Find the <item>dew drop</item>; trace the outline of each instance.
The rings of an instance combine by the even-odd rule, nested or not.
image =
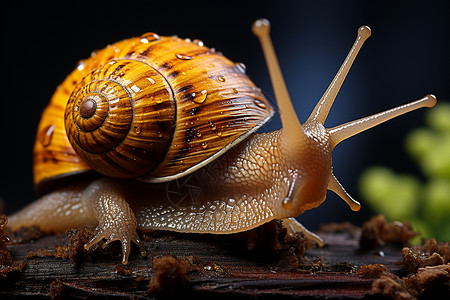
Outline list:
[[[84,61],[80,61],[77,66],[77,69],[78,71],[82,71],[84,69],[85,65]]]
[[[203,90],[199,93],[192,93],[193,97],[194,95],[193,100],[194,102],[199,104],[204,103],[207,97],[207,90]]]
[[[220,77],[219,75],[217,79],[219,80],[217,81],[223,82],[227,81],[226,80],[224,76],[220,75]]]
[[[236,94],[238,93],[238,90],[235,88],[233,88],[233,93]]]
[[[259,107],[264,109],[266,108],[266,104],[259,100],[254,100],[254,103]]]
[[[136,134],[140,134],[142,130],[143,129],[139,126],[134,125],[136,126],[134,126],[134,131]]]
[[[190,60],[194,57],[190,56],[184,54],[176,53],[175,55],[178,59],[183,60]]]
[[[235,66],[238,71],[243,74],[246,74],[246,68],[245,64],[241,62],[237,62],[236,64],[235,62]]]
[[[202,135],[200,132],[197,132],[196,135],[199,139]]]
[[[293,203],[291,202],[293,202],[291,198],[288,197],[283,200],[282,205],[284,209],[288,210],[292,209]]]
[[[220,137],[221,135],[222,137],[222,132],[221,131],[217,131],[216,134],[216,135]]]
[[[201,145],[202,148],[205,149],[208,147],[207,143],[206,142],[202,142]]]
[[[140,42],[143,43],[149,43],[155,41],[160,40],[160,36],[158,34],[151,32],[147,32],[149,33],[144,33],[144,34],[140,36]]]
[[[210,127],[212,130],[216,130],[217,128],[215,123],[210,121],[209,120]]]
[[[45,147],[48,147],[51,143],[55,127],[55,125],[51,124],[43,129],[40,134],[40,140],[41,144]]]
[[[198,39],[194,39],[193,42],[195,44],[199,46],[204,46],[204,43],[202,41]]]

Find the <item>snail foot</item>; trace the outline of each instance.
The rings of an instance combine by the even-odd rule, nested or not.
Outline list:
[[[145,257],[146,256],[146,252],[141,241],[138,236],[136,230],[130,230],[130,228],[122,227],[118,223],[118,226],[114,228],[110,227],[103,227],[99,225],[96,229],[97,233],[89,242],[84,245],[84,248],[87,250],[104,239],[106,242],[102,244],[102,248],[104,248],[110,243],[117,240],[121,242],[122,246],[122,264],[125,265],[128,263],[128,260],[131,249],[131,243],[133,242],[139,246],[142,256]]]

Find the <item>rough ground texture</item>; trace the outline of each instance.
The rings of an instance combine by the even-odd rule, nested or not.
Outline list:
[[[0,299],[24,296],[43,298],[132,298],[141,299],[178,296],[202,298],[246,298],[250,296],[262,298],[288,299],[306,296],[310,299],[340,299],[344,298],[367,299],[391,298],[396,299],[427,299],[448,294],[450,273],[448,263],[450,243],[437,244],[434,240],[427,241],[424,245],[412,247],[407,245],[403,238],[391,242],[391,235],[382,233],[384,229],[400,230],[397,224],[384,224],[379,218],[370,220],[363,230],[350,224],[333,224],[322,226],[320,234],[326,242],[326,247],[313,249],[303,235],[289,236],[279,222],[272,222],[247,233],[229,236],[201,235],[187,235],[164,232],[152,232],[140,233],[149,258],[142,258],[137,248],[133,248],[128,266],[121,266],[121,244],[112,243],[104,249],[100,246],[88,252],[82,247],[93,233],[90,229],[74,230],[62,235],[44,236],[35,228],[27,228],[7,238],[5,230],[6,218],[0,218]],[[360,245],[361,239],[369,241],[363,249]],[[410,235],[408,227],[400,226],[407,231],[403,234]]]

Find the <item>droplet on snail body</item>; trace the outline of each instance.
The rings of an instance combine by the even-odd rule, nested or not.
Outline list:
[[[282,205],[284,209],[288,210],[292,209],[293,206],[292,199],[287,197],[283,200]]]
[[[140,42],[143,43],[148,43],[159,40],[160,38],[161,37],[157,34],[152,32],[147,32],[149,33],[144,33],[144,34],[140,36]]]
[[[41,143],[44,147],[48,147],[51,143],[55,127],[55,125],[51,124],[43,129],[40,134],[40,136],[39,138]]]
[[[207,90],[203,90],[199,93],[192,93],[193,99],[191,100],[198,104],[204,103],[207,97]]]
[[[176,53],[175,55],[178,59],[183,60],[190,60],[194,57],[190,56],[184,54]]]
[[[259,100],[254,100],[254,103],[259,107],[264,109],[266,108],[266,104]]]

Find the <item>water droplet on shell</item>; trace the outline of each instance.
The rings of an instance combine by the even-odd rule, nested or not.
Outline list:
[[[218,78],[218,81],[223,82],[227,81],[226,80],[224,76],[223,75],[219,75],[221,76],[218,76],[217,80]]]
[[[266,104],[259,100],[254,100],[254,103],[259,107],[264,109],[266,108]]]
[[[194,101],[194,102],[199,104],[204,103],[207,97],[207,90],[203,90],[199,93],[192,93],[193,98],[192,101]]]
[[[148,43],[159,40],[160,38],[161,37],[157,34],[152,32],[147,32],[149,33],[144,33],[144,34],[140,36],[140,42],[143,43]]]
[[[198,39],[194,39],[193,42],[195,44],[199,46],[204,46],[204,43],[202,41]]]
[[[48,147],[51,143],[55,127],[56,126],[52,124],[47,126],[41,131],[40,136],[39,138],[41,143],[44,147]]]
[[[80,61],[77,66],[77,69],[78,71],[82,71],[84,69],[85,65],[84,61]]]
[[[190,56],[184,54],[176,53],[175,55],[178,59],[183,60],[190,60],[194,57]]]
[[[202,142],[201,145],[202,148],[205,149],[208,147],[207,143],[206,142]]]
[[[210,128],[213,130],[216,130],[217,128],[215,123],[210,121],[209,124],[210,124]]]
[[[243,74],[246,74],[246,68],[245,64],[241,62],[237,62],[236,64],[235,62],[235,66],[238,71]]]
[[[136,126],[134,126],[134,131],[136,134],[140,134],[142,130],[143,129],[139,126],[134,125]]]

